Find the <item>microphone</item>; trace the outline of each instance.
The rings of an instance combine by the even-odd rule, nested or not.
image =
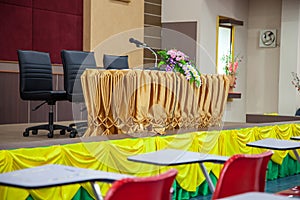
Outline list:
[[[136,46],[137,47],[147,47],[147,44],[141,42],[133,38],[130,38],[129,41],[130,43],[134,43]]]
[[[157,68],[157,62],[158,58],[157,57],[157,53],[150,47],[146,44],[134,39],[135,38],[130,38],[129,41],[131,43],[133,43],[137,46],[135,47],[141,48],[145,48],[151,51],[155,56],[155,68]]]

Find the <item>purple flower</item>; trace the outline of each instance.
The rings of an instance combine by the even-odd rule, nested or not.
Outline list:
[[[184,70],[184,74],[185,74],[187,80],[190,80],[188,79],[192,78],[191,75],[191,71],[188,67],[188,65],[185,65],[181,68]]]
[[[187,74],[185,74],[186,79],[189,80],[191,79],[191,74],[189,73]]]
[[[167,65],[166,70],[168,72],[169,72],[173,71],[173,67],[169,65]]]
[[[198,88],[201,84],[200,74],[194,66],[189,60],[189,57],[182,52],[175,49],[172,49],[168,50],[163,50],[158,52],[162,59],[159,65],[166,65],[166,72],[170,72],[175,70],[183,74],[188,81],[194,82],[194,80],[196,85]]]
[[[176,60],[175,62],[172,58],[168,58],[170,59],[168,60],[170,64],[176,64]]]
[[[188,65],[183,65],[182,68],[184,71],[189,71],[189,70],[187,66]]]

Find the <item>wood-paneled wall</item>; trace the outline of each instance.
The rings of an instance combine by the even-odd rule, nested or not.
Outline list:
[[[145,0],[144,3],[144,42],[149,46],[156,51],[161,49],[161,25],[162,27],[161,18],[161,0]],[[152,52],[147,49],[144,49],[144,64],[153,64],[155,61],[155,57],[152,53]]]
[[[134,67],[142,65],[143,61],[143,50],[137,48],[127,40],[131,37],[142,40],[144,36],[142,29],[144,26],[144,1],[134,0],[128,3],[119,1],[109,0],[105,1],[91,0],[0,0],[0,89],[2,94],[0,100],[0,124],[15,123],[40,122],[44,122],[48,121],[48,106],[43,106],[39,110],[32,112],[31,109],[40,102],[28,102],[20,99],[19,90],[19,77],[17,63],[6,65],[5,61],[17,61],[16,49],[30,49],[49,52],[53,63],[61,63],[60,52],[63,49],[83,50],[92,51],[97,49],[100,51],[95,53],[98,66],[102,66],[102,58],[100,53],[108,53],[123,54],[129,52],[129,57],[130,67]],[[55,120],[62,121],[73,119],[72,112],[72,104],[69,102],[57,102]],[[54,79],[53,83],[56,89],[63,89],[62,69],[60,73],[54,73]],[[120,40],[111,39],[116,43],[111,43],[110,38],[123,32]],[[105,41],[109,41],[107,45],[104,45]],[[142,30],[136,32],[133,30]]]
[[[50,52],[51,59],[53,63],[61,63],[60,54],[61,49],[65,49],[82,50],[83,42],[83,0],[4,0],[0,0],[0,60],[11,61],[17,61],[17,57],[16,50],[20,49]]]
[[[25,101],[20,98],[19,91],[19,72],[0,72],[0,90],[2,94],[0,99],[0,112],[1,110],[0,119],[0,124],[23,123],[48,122],[48,118],[49,106],[46,104],[41,107],[35,111],[31,111],[34,107],[41,103],[40,101]],[[56,103],[55,110],[54,121],[69,121],[73,120],[72,108],[72,104],[67,101],[62,101]],[[63,78],[62,74],[54,74],[53,79],[53,84],[54,88],[59,90],[63,90]]]

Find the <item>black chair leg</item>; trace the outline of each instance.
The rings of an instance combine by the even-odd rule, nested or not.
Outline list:
[[[67,132],[77,131],[73,128],[69,128],[71,127],[61,125],[53,124],[54,125],[46,124],[41,124],[43,125],[39,125],[31,127],[26,128],[23,134],[24,137],[28,137],[30,134],[30,130],[32,133],[32,135],[36,135],[38,134],[38,130],[45,130],[49,131],[48,136],[50,138],[52,138],[54,135],[54,130],[61,130],[60,133],[61,135],[65,135],[67,130]],[[76,134],[75,135],[76,137]]]
[[[48,124],[39,125],[31,127],[26,128],[24,133],[23,134],[24,137],[28,137],[29,135],[29,133],[31,130],[33,135],[37,135],[38,134],[38,130],[47,130],[49,131],[47,136],[49,137],[47,138],[53,138],[55,129],[56,130],[60,130],[60,134],[63,135],[65,135],[66,131],[70,132],[70,138],[72,138],[76,137],[77,133],[77,130],[74,128],[67,126],[55,124],[53,122],[53,105],[50,105],[49,118]]]
[[[25,137],[29,136],[29,133],[31,130],[33,135],[37,135],[38,134],[38,130],[49,130],[49,124],[42,124],[44,125],[39,125],[26,128],[24,133],[23,134],[24,138]]]
[[[70,129],[71,128],[75,128],[75,126],[78,130],[79,129],[87,128],[88,124],[87,125],[87,121],[83,121],[85,122],[77,122],[69,124]]]
[[[72,129],[72,130],[74,129],[78,132],[75,134],[79,134],[77,135],[82,136],[85,132],[87,128],[88,124],[87,125],[87,121],[82,121],[84,122],[77,122],[69,124],[70,129]],[[70,136],[71,138],[71,135]]]

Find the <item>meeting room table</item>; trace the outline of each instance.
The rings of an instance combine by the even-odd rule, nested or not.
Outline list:
[[[37,189],[49,187],[59,186],[73,184],[77,183],[90,182],[93,189],[94,194],[97,200],[103,200],[100,188],[96,181],[110,183],[123,178],[132,177],[128,175],[108,172],[96,170],[74,167],[62,165],[52,164],[46,165],[35,167],[23,169],[5,173],[0,174],[0,185],[9,186],[27,189]]]
[[[289,139],[293,140],[300,140],[300,136],[294,136]]]
[[[131,69],[119,70],[86,69],[81,77],[81,83],[88,115],[88,128],[83,137],[121,133],[150,132],[164,134],[166,130],[184,128],[201,128],[220,125],[224,113],[228,95],[229,87],[229,80],[227,76],[216,74],[212,75],[206,74],[201,76],[202,85],[198,87],[194,84],[189,82],[183,74],[156,70]]]
[[[127,159],[131,161],[151,164],[163,166],[171,166],[188,164],[197,163],[199,164],[201,170],[205,177],[209,187],[210,191],[213,193],[215,189],[215,187],[204,165],[205,162],[219,163],[220,164],[224,163],[230,158],[226,156],[223,156],[215,155],[204,153],[194,152],[182,150],[174,149],[162,149],[164,150],[160,150],[153,152],[142,154],[131,156],[130,155]]]
[[[269,193],[259,192],[246,192],[248,193],[244,193],[231,196],[219,199],[222,200],[287,200],[291,199],[290,197],[278,195]]]
[[[293,150],[294,153],[298,161],[300,162],[300,159],[297,149],[300,149],[300,142],[289,140],[285,140],[272,138],[269,138],[260,140],[250,142],[245,145],[258,148],[263,148],[273,150]]]

